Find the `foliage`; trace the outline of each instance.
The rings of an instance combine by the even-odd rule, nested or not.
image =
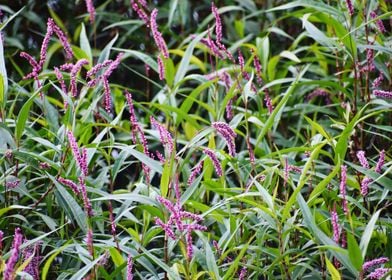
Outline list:
[[[115,1],[33,1],[19,7],[18,1],[1,5],[0,76],[0,270],[5,279],[212,279],[379,279],[388,273],[392,256],[391,191],[391,127],[392,105],[391,0],[343,1],[300,0],[294,1],[215,1]]]

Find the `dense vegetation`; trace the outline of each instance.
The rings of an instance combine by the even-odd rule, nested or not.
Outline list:
[[[6,1],[0,8],[0,266],[1,279],[331,279],[386,279],[391,275],[392,241],[391,192],[392,82],[391,0],[301,0],[293,1],[223,0],[214,2],[185,0],[157,1],[140,0],[74,1],[32,1]]]

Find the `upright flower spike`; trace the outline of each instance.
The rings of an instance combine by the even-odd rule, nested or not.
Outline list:
[[[166,43],[165,42],[162,35],[158,30],[158,28],[156,20],[158,12],[159,11],[155,8],[151,13],[150,20],[151,31],[155,42],[159,50],[162,54],[164,58],[168,59],[169,58],[169,54]]]
[[[368,193],[369,189],[369,186],[372,181],[370,178],[366,177],[364,177],[361,182],[361,191],[360,189],[361,195],[365,197]]]
[[[90,16],[89,19],[91,24],[94,24],[95,20],[96,12],[94,7],[93,0],[85,0],[87,11],[88,12]]]
[[[3,279],[6,280],[13,280],[14,278],[14,272],[15,266],[19,258],[20,250],[20,246],[22,245],[23,237],[22,232],[20,228],[16,228],[13,241],[12,246],[11,254],[5,266],[4,270]]]
[[[211,10],[215,18],[215,28],[216,38],[216,42],[218,46],[221,44],[222,36],[222,25],[218,9],[214,4],[215,3],[211,3]]]
[[[160,80],[164,80],[165,78],[165,68],[164,63],[161,57],[162,56],[158,56],[157,60],[158,66],[158,70],[159,78]]]
[[[236,134],[232,128],[227,124],[223,122],[213,122],[212,125],[212,127],[216,129],[219,134],[224,138],[228,146],[229,152],[230,155],[234,157],[236,153],[235,144],[235,140]]]
[[[253,61],[254,67],[256,71],[256,76],[258,85],[261,86],[262,86],[263,82],[262,75],[262,69],[260,61],[257,55],[257,52],[253,49],[251,49],[251,51],[254,56]]]
[[[384,79],[384,77],[382,73],[380,72],[379,76],[373,81],[372,86],[373,89],[376,89],[380,87],[382,82]]]
[[[359,161],[363,168],[369,169],[369,164],[366,158],[365,153],[364,151],[358,151],[357,154],[356,154]]]
[[[341,174],[340,189],[340,193],[342,197],[342,206],[345,214],[349,213],[348,212],[348,207],[346,197],[346,190],[347,172],[347,166],[343,165],[341,167]]]
[[[338,222],[338,215],[336,210],[336,206],[334,203],[331,213],[331,220],[333,232],[333,240],[338,244],[339,244],[340,234],[340,230]]]
[[[214,166],[216,172],[219,177],[223,176],[222,166],[221,166],[220,162],[217,157],[214,151],[210,149],[206,148],[204,148],[203,151],[211,160]]]
[[[264,98],[266,105],[269,114],[272,114],[274,107],[273,109],[272,101],[269,95],[268,90],[269,89],[265,89],[265,98]]]
[[[381,173],[383,165],[384,165],[385,159],[385,150],[382,150],[380,153],[380,155],[378,161],[376,165],[375,172],[380,173]]]
[[[73,131],[68,131],[68,133],[67,133],[70,146],[74,156],[75,160],[77,163],[81,171],[84,176],[87,176],[88,172],[87,157],[86,149],[82,149],[82,154],[80,154],[78,145],[77,144],[76,140],[72,132]]]
[[[39,254],[39,248],[40,246],[38,242],[34,247],[30,246],[23,251],[23,260],[25,261],[30,258],[31,258],[29,264],[25,267],[23,271],[29,274],[33,277],[34,280],[40,280],[39,271],[39,265],[41,258]]]
[[[350,16],[353,16],[354,14],[354,9],[353,5],[352,0],[346,0],[346,5],[349,12]]]
[[[93,213],[91,203],[88,197],[87,192],[87,188],[85,184],[84,179],[81,177],[78,178],[79,182],[79,188],[81,192],[83,200],[85,211],[89,218],[90,216],[90,219],[93,215]]]
[[[87,231],[86,240],[87,247],[91,257],[93,258],[94,257],[94,253],[93,236],[93,232],[91,228],[90,227]]]

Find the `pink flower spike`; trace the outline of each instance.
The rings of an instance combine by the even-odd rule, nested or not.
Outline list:
[[[331,220],[333,232],[333,240],[338,244],[339,244],[340,232],[338,221],[338,215],[336,211],[336,206],[334,203],[333,210],[331,212]]]
[[[147,3],[143,1],[138,1],[138,3],[135,0],[131,0],[131,6],[132,8],[137,14],[140,19],[143,20],[147,27],[151,26],[150,25],[150,21],[148,16],[144,10],[138,5],[139,2],[143,8],[147,9]]]
[[[384,165],[385,159],[385,150],[382,150],[380,153],[379,159],[376,166],[375,171],[375,172],[380,173],[381,173],[383,165]]]
[[[89,228],[87,232],[86,238],[86,242],[88,250],[92,258],[93,256],[94,258],[94,253],[93,236],[93,232],[91,228]]]
[[[222,36],[222,25],[218,9],[214,4],[215,3],[211,3],[211,9],[213,14],[215,18],[215,27],[216,37],[216,41],[218,44],[218,46],[220,42],[221,44]]]
[[[81,191],[83,199],[84,205],[85,210],[87,215],[91,218],[93,215],[93,213],[91,203],[88,197],[87,192],[87,188],[85,184],[84,179],[81,177],[79,177],[79,187]]]
[[[376,22],[376,24],[380,33],[385,33],[386,31],[385,26],[384,28],[383,22],[379,19],[377,19]],[[371,18],[373,19],[377,18],[377,15],[373,10],[370,14]]]
[[[253,61],[254,67],[256,71],[256,76],[258,85],[261,86],[263,84],[262,73],[262,69],[260,61],[255,50],[253,49],[251,49],[251,51],[254,56]]]
[[[159,11],[155,8],[151,13],[150,20],[151,31],[156,44],[159,50],[162,54],[164,58],[168,59],[169,57],[169,53],[165,42],[162,35],[158,30],[158,28],[156,20],[158,12]]]
[[[380,72],[379,76],[374,80],[372,84],[372,88],[374,88],[375,89],[380,87],[382,82],[384,79],[384,77],[382,73]]]
[[[133,267],[133,263],[131,255],[128,255],[127,262],[127,278],[125,279],[129,280],[133,280],[133,275],[132,271]]]
[[[73,56],[73,52],[70,43],[69,43],[67,38],[63,31],[57,26],[52,18],[49,18],[48,21],[48,26],[50,25],[54,33],[56,33],[56,34],[60,41],[61,42],[66,54],[66,58],[70,60],[71,60]]]
[[[90,18],[89,19],[91,24],[93,24],[95,20],[95,18],[96,12],[93,4],[93,0],[85,0],[86,5],[87,9],[87,11],[90,15]]]
[[[386,257],[382,257],[368,261],[363,264],[362,269],[364,271],[368,271],[374,267],[388,262],[390,260]]]
[[[76,78],[77,74],[81,69],[83,65],[87,65],[90,63],[85,59],[81,59],[72,67],[70,75],[71,77],[70,86],[70,90],[72,94],[72,97],[76,97],[77,95],[77,91]]]
[[[76,140],[72,132],[73,131],[68,131],[67,135],[68,135],[69,144],[70,144],[72,152],[73,152],[74,158],[78,165],[81,171],[84,176],[87,176],[88,172],[87,161],[87,156],[86,151],[84,148],[82,151],[82,155],[80,154],[78,145],[77,144]]]
[[[361,195],[365,197],[368,193],[369,188],[369,184],[373,181],[370,178],[366,177],[364,177],[361,183],[361,191],[360,189]]]
[[[378,268],[373,271],[373,272],[368,275],[368,278],[373,280],[374,279],[383,279],[385,275],[391,271],[392,269],[390,268]]]
[[[272,114],[274,107],[273,109],[272,101],[268,93],[268,90],[265,90],[265,99],[264,99],[266,103],[266,107],[267,107],[269,115],[270,114]]]
[[[60,177],[56,180],[59,182],[64,185],[69,187],[77,196],[78,194],[79,196],[80,192],[78,185],[73,182],[73,181]]]
[[[169,154],[171,155],[173,153],[174,149],[174,142],[172,137],[170,133],[165,127],[160,124],[151,116],[150,117],[150,121],[152,125],[153,126],[157,129],[159,133],[160,139],[163,145],[167,147],[168,153]]]
[[[351,0],[346,0],[346,5],[349,12],[350,16],[353,16],[354,14],[354,8]]]
[[[186,242],[187,254],[187,258],[189,262],[192,259],[193,255],[193,249],[192,240],[193,242],[192,238],[191,231],[188,231],[186,235]]]
[[[347,172],[347,166],[343,165],[341,167],[341,174],[340,189],[340,193],[342,196],[342,201],[344,213],[347,214],[348,212],[348,207],[346,197],[346,190]]]
[[[211,160],[214,166],[216,172],[219,177],[223,176],[223,173],[221,165],[214,151],[210,149],[206,148],[204,148],[203,151]]]
[[[13,241],[12,246],[11,254],[6,264],[5,265],[3,277],[4,280],[13,280],[14,278],[14,269],[19,257],[20,251],[20,246],[22,245],[23,237],[22,232],[20,228],[16,228]]]
[[[377,90],[373,90],[373,94],[377,97],[387,99],[392,99],[392,91]]]
[[[365,152],[363,151],[358,151],[357,154],[356,154],[359,161],[363,168],[369,169],[369,164],[365,156]]]
[[[65,84],[63,75],[62,74],[59,69],[60,68],[54,67],[54,71],[57,79],[60,84],[61,88],[61,89],[65,94],[67,93],[67,89]]]
[[[203,163],[203,161],[200,161],[194,168],[189,177],[187,182],[188,186],[192,185],[192,184],[196,178],[200,173],[202,169]]]
[[[235,142],[234,138],[236,137],[236,134],[232,128],[227,124],[223,122],[213,122],[212,125],[212,127],[216,129],[219,134],[224,138],[228,146],[229,152],[230,155],[234,157],[236,153],[235,146]]]
[[[165,68],[164,63],[161,57],[162,56],[158,56],[157,60],[158,66],[159,79],[162,80],[166,79],[165,78]]]

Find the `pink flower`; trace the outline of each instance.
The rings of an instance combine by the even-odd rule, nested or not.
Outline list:
[[[379,19],[377,19],[376,22],[376,24],[380,33],[385,33],[386,31],[385,26],[384,28],[383,22]],[[377,13],[376,15],[375,11],[371,11],[370,14],[371,18],[373,19],[377,18]]]
[[[368,261],[363,264],[362,269],[364,271],[368,271],[374,267],[388,262],[390,260],[386,257],[382,257]]]
[[[212,125],[212,127],[216,129],[219,134],[224,138],[228,146],[229,152],[230,155],[234,157],[236,153],[235,146],[235,140],[236,134],[232,128],[227,124],[223,122],[213,122]]]
[[[193,170],[190,175],[187,182],[188,186],[192,185],[192,184],[196,178],[200,173],[202,169],[204,161],[200,161],[193,169]]]
[[[158,56],[157,60],[158,66],[159,79],[162,80],[166,79],[165,78],[165,66],[163,61],[161,57],[162,56]]]
[[[20,246],[22,245],[23,237],[22,232],[20,228],[16,228],[13,241],[12,246],[11,254],[6,264],[5,265],[3,277],[4,277],[4,280],[13,280],[14,278],[14,268],[18,260],[20,252]]]
[[[382,73],[380,72],[379,76],[374,80],[372,84],[372,88],[378,88],[380,87],[382,82],[384,79],[384,77]]]
[[[79,196],[80,192],[78,185],[72,181],[67,179],[65,179],[61,177],[60,176],[57,180],[64,185],[69,187],[77,196],[78,194]]]
[[[88,197],[87,192],[87,188],[85,184],[84,179],[81,177],[78,178],[79,182],[79,188],[81,192],[84,204],[84,207],[87,215],[91,218],[93,215],[93,213],[91,203]]]
[[[92,24],[94,23],[95,19],[96,12],[94,7],[93,2],[92,0],[85,0],[86,5],[88,13],[90,14],[90,23]]]
[[[367,278],[372,279],[383,279],[385,275],[391,271],[392,269],[390,268],[378,268],[367,276],[369,277]]]
[[[255,50],[253,49],[251,49],[251,51],[254,56],[253,61],[254,67],[256,71],[256,75],[258,84],[260,87],[263,83],[262,74],[262,69],[260,61]]]
[[[93,236],[93,232],[91,228],[90,227],[87,231],[86,240],[87,247],[89,252],[92,258],[93,256],[94,258],[94,253]]]
[[[206,148],[204,148],[203,151],[211,160],[214,166],[216,172],[218,176],[223,176],[223,173],[221,165],[215,153],[215,152],[210,149]]]
[[[373,181],[370,178],[366,177],[365,176],[362,180],[361,185],[361,189],[360,191],[362,196],[366,196],[368,194],[369,186],[369,184]]]
[[[379,159],[376,166],[375,171],[375,172],[380,173],[381,173],[383,165],[384,165],[385,159],[385,150],[382,150],[380,153]]]
[[[265,99],[264,99],[266,103],[266,106],[268,110],[269,115],[270,114],[272,113],[274,108],[273,109],[272,101],[268,93],[268,91],[269,90],[265,89]]]
[[[340,232],[340,230],[338,222],[338,215],[336,211],[336,206],[334,203],[333,210],[331,212],[331,220],[333,231],[333,240],[338,244],[339,244]]]
[[[369,169],[369,164],[365,156],[365,152],[363,151],[358,151],[357,154],[356,154],[359,161],[363,168]]]
[[[183,210],[180,201],[180,192],[177,177],[177,179],[174,185],[175,189],[176,197],[176,202],[175,204],[168,200],[160,196],[157,197],[158,202],[159,202],[170,212],[170,217],[166,224],[162,222],[159,218],[155,218],[155,223],[162,228],[167,236],[174,240],[176,239],[175,229],[177,229],[180,233],[185,235],[185,239],[187,251],[187,257],[190,261],[193,255],[192,239],[191,232],[197,230],[204,231],[207,229],[204,225],[197,224],[203,220],[201,216]],[[184,222],[184,220],[192,220],[195,222],[191,224]]]
[[[154,127],[158,130],[160,138],[161,143],[167,148],[168,152],[169,156],[170,155],[173,153],[174,149],[174,142],[172,137],[170,133],[164,126],[160,124],[151,116],[150,119],[150,121],[153,127]]]
[[[344,213],[346,214],[348,213],[348,209],[346,197],[346,190],[347,172],[347,167],[344,165],[342,165],[341,168],[341,174],[340,189],[340,193],[342,196],[342,201]]]
[[[377,97],[387,99],[392,99],[392,91],[377,90],[373,90],[373,94]]]
[[[68,135],[69,144],[70,144],[72,152],[73,152],[74,158],[78,165],[81,171],[84,176],[87,176],[88,172],[87,158],[86,149],[82,149],[82,154],[80,154],[78,145],[77,144],[76,140],[72,132],[73,131],[68,131],[67,135]]]
[[[145,1],[137,0],[131,0],[131,6],[132,8],[137,14],[140,19],[143,20],[147,27],[149,27],[150,23],[150,22],[149,18],[147,14],[139,5],[139,4],[145,9],[149,8],[148,7],[146,2]]]
[[[81,69],[83,65],[87,65],[90,63],[85,59],[79,59],[76,64],[72,67],[70,75],[71,76],[70,87],[70,92],[72,93],[72,97],[76,97],[77,95],[77,91],[76,78],[77,74]]]
[[[354,14],[354,8],[351,0],[346,0],[346,5],[349,12],[350,16],[353,16]]]
[[[159,50],[162,54],[164,58],[168,59],[169,57],[169,53],[165,42],[162,35],[158,30],[156,19],[157,17],[158,11],[156,8],[151,12],[150,21],[151,31],[156,44]]]
[[[218,9],[214,4],[215,3],[211,3],[211,9],[213,14],[215,18],[215,27],[216,37],[216,41],[218,45],[218,47],[221,42],[222,38],[222,25]]]

